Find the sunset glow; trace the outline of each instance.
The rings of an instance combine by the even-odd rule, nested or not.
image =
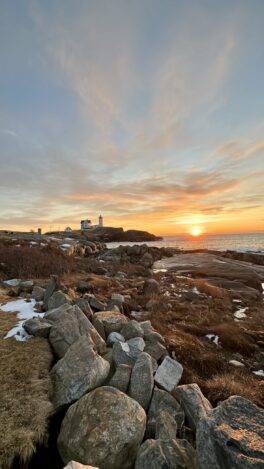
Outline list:
[[[199,227],[193,227],[191,231],[191,234],[196,237],[200,235],[201,235],[201,231]]]
[[[0,229],[27,230],[42,227],[43,231],[79,227],[81,219],[89,218],[95,223],[100,212],[104,216],[105,225],[134,229],[147,230],[158,235],[191,234],[199,237],[198,227],[208,234],[264,231],[263,205],[264,147],[264,100],[263,85],[264,63],[264,30],[263,25],[264,1],[215,2],[191,0],[187,3],[176,0],[93,1],[57,2],[35,0],[24,2],[14,0],[4,2],[0,17],[1,38],[0,55]]]

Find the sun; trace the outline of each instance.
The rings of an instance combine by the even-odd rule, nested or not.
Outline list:
[[[191,234],[196,237],[197,236],[201,235],[201,233],[202,233],[200,228],[198,227],[193,227],[191,230]]]

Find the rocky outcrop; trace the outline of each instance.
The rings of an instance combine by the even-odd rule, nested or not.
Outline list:
[[[102,385],[106,381],[110,368],[110,364],[95,352],[93,343],[91,337],[81,336],[74,344],[70,346],[63,358],[55,364],[51,371],[51,376],[53,384],[53,400],[54,406],[57,411],[79,399],[86,393]]]
[[[112,387],[102,387],[96,389],[83,397],[69,408],[62,423],[60,434],[58,440],[58,448],[63,461],[66,463],[71,460],[76,460],[84,464],[98,466],[102,469],[133,469],[138,450],[144,435],[146,423],[146,413],[138,403],[123,393]]]
[[[260,409],[250,401],[238,396],[232,396],[202,417],[198,423],[196,436],[197,440],[197,452],[199,465],[199,469],[260,469],[264,467],[264,428],[263,424],[264,420],[264,410]]]
[[[172,394],[179,402],[184,410],[186,417],[188,425],[195,431],[199,420],[203,417],[205,417],[212,408],[212,406],[209,401],[205,398],[200,389],[198,385],[194,383],[195,384],[190,384],[178,386],[172,390]]]
[[[153,440],[149,439],[143,443],[139,451],[135,466],[135,469],[153,469],[170,468],[179,469],[184,468],[193,469],[197,468],[195,451],[191,445],[185,440],[167,439],[169,440]]]

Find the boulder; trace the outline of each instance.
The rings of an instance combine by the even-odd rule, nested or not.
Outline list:
[[[144,351],[154,358],[152,359],[158,360],[162,359],[168,355],[168,352],[165,346],[162,344],[158,342],[152,342],[146,341],[145,343],[145,347]]]
[[[174,439],[176,438],[177,428],[177,423],[173,416],[166,411],[160,411],[156,419],[156,429],[155,438],[158,439],[163,440]]]
[[[104,353],[106,349],[106,345],[105,343],[91,323],[82,311],[77,305],[73,306],[66,304],[45,314],[45,319],[52,323],[52,326],[49,337],[50,342],[56,354],[60,358],[62,358],[70,346],[83,335],[90,335],[95,345],[97,350],[100,354]]]
[[[45,290],[45,289],[39,286],[35,285],[32,292],[32,298],[34,298],[37,302],[42,301],[43,301]]]
[[[133,368],[131,376],[129,391],[129,395],[134,399],[146,410],[148,409],[152,395],[154,384],[152,365],[151,357],[146,353],[143,352],[137,359]]]
[[[114,332],[110,333],[107,339],[107,345],[111,346],[116,342],[125,342],[125,338],[119,333],[117,332]]]
[[[96,319],[100,320],[103,323],[106,336],[107,336],[112,332],[120,332],[123,326],[127,322],[127,318],[118,311],[114,310],[110,311],[104,311],[98,312],[93,315],[93,321],[92,319],[93,324]]]
[[[140,325],[137,321],[133,320],[129,320],[123,327],[122,326],[121,333],[126,340],[128,340],[137,337],[142,337],[143,339],[144,333]]]
[[[153,265],[154,261],[154,260],[151,254],[146,252],[142,257],[139,262],[142,265],[147,268],[151,267]]]
[[[147,296],[148,297],[150,297],[161,294],[160,293],[160,284],[154,279],[146,279],[143,286],[143,294]]]
[[[65,469],[100,469],[97,467],[84,465],[80,463],[74,461],[70,461],[64,468]]]
[[[71,298],[65,293],[59,290],[60,291],[55,291],[51,296],[48,301],[48,310],[54,309],[57,308],[66,303],[71,304]]]
[[[196,435],[197,447],[197,454],[199,467],[205,469],[262,469],[264,466],[264,410],[258,407],[250,401],[240,396],[231,396],[201,418],[198,423]]]
[[[166,440],[155,440],[149,439],[144,442],[140,448],[135,465],[135,469],[196,469],[197,467],[195,450],[193,448],[186,440],[178,440],[174,439]]]
[[[57,412],[62,409],[67,405],[72,403],[88,392],[102,385],[105,381],[108,375],[110,368],[110,364],[94,351],[94,346],[91,337],[83,336],[72,345],[69,348],[62,359],[55,364],[51,371],[51,377],[53,385],[53,403]]]
[[[106,305],[95,297],[93,296],[92,295],[89,299],[90,306],[91,306],[94,311],[104,311],[106,309]]]
[[[106,341],[106,336],[103,322],[98,318],[92,318],[92,321],[93,325],[97,331],[100,336],[101,336],[104,341]]]
[[[93,313],[93,312],[87,299],[83,298],[79,298],[75,300],[74,303],[75,304],[80,308],[90,321],[92,319]]]
[[[181,379],[183,371],[182,365],[178,362],[167,356],[164,359],[161,364],[158,368],[156,372],[154,380],[156,384],[165,390],[171,392],[178,384]]]
[[[114,374],[109,383],[109,386],[112,386],[125,393],[127,392],[130,380],[132,368],[128,365],[122,364],[117,367],[117,368]]]
[[[190,384],[178,386],[173,389],[172,394],[177,400],[181,405],[184,410],[187,422],[190,428],[191,428],[195,431],[200,418],[206,416],[212,408],[212,406],[202,393],[198,385],[194,383],[195,384]]]
[[[132,469],[141,443],[144,435],[146,422],[146,413],[138,403],[123,393],[112,387],[107,386],[96,389],[83,397],[69,408],[62,423],[58,441],[58,449],[62,459],[66,463],[72,460],[77,460],[84,464],[97,466],[101,469]]]
[[[48,284],[45,291],[43,299],[43,304],[44,310],[47,310],[48,308],[48,301],[54,292],[59,289],[59,282],[57,276],[53,275],[52,275]]]
[[[144,350],[145,346],[145,342],[143,338],[141,337],[134,337],[134,338],[127,340],[127,342],[129,345],[130,346],[137,348],[142,351]]]
[[[47,338],[49,336],[50,330],[52,326],[49,322],[44,320],[44,319],[38,317],[34,317],[25,321],[23,324],[23,327],[28,334],[38,337],[43,337]]]
[[[153,330],[147,330],[145,331],[144,332],[144,339],[149,342],[154,344],[155,343],[160,343],[164,345],[165,344],[165,340],[162,335],[157,332]]]
[[[133,367],[138,357],[142,352],[142,351],[137,348],[130,346],[126,343],[117,342],[113,344],[113,359],[116,366],[116,367],[120,365],[121,364],[125,364]]]
[[[178,430],[180,431],[182,427],[184,420],[184,413],[182,408],[176,399],[172,395],[165,391],[157,388],[154,388],[153,394],[148,414],[147,429],[147,438],[154,438],[156,433],[156,420],[161,411],[167,412],[176,420]]]

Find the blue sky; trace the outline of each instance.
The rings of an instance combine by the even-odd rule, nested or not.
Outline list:
[[[77,227],[80,219],[88,217],[95,221],[99,213],[103,213],[106,224],[152,230],[157,233],[174,233],[186,231],[195,224],[210,232],[264,230],[263,204],[264,146],[264,27],[264,2],[241,0],[218,1],[214,0],[103,0],[18,0],[1,0],[0,24],[0,228],[25,229],[41,226],[45,229],[70,226]]]

